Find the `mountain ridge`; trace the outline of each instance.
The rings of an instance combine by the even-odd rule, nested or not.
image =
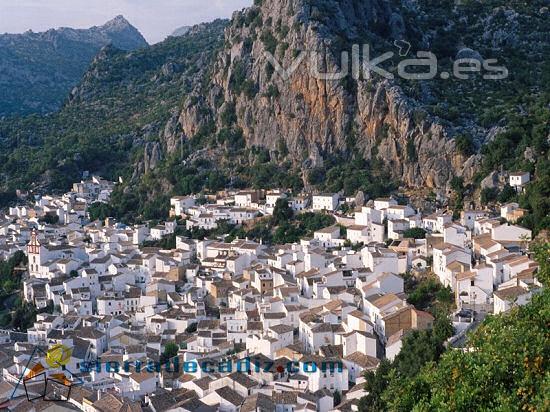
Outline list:
[[[52,112],[59,109],[70,89],[77,84],[95,54],[105,45],[112,44],[118,48],[126,50],[133,50],[146,46],[147,42],[135,27],[130,24],[123,16],[118,16],[102,25],[84,29],[76,29],[64,27],[37,33],[30,31],[20,34],[0,34],[0,93],[6,97],[0,104],[0,116],[5,115]]]

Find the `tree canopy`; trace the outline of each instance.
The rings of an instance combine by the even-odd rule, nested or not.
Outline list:
[[[549,369],[550,349],[550,336],[548,332],[548,323],[550,319],[550,292],[545,290],[539,295],[534,297],[531,304],[521,307],[517,307],[505,314],[498,316],[490,316],[469,339],[470,351],[448,350],[438,362],[431,361],[426,364],[412,377],[407,377],[402,374],[395,373],[390,376],[387,389],[383,392],[382,397],[387,406],[387,410],[404,411],[444,410],[463,411],[485,410],[512,411],[526,410],[530,411],[547,410],[550,405],[550,373]]]

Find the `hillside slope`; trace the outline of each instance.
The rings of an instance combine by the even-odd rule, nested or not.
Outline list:
[[[143,153],[149,151],[150,143],[159,141],[169,119],[177,113],[182,97],[200,79],[214,53],[222,44],[224,21],[218,21],[208,25],[197,26],[187,36],[170,38],[159,44],[128,53],[111,46],[105,46],[94,59],[79,85],[67,98],[67,102],[60,111],[46,116],[32,116],[0,120],[0,170],[3,177],[0,181],[5,191],[19,187],[63,189],[81,175],[82,170],[94,171],[115,180],[119,175],[132,174],[134,162],[143,159]],[[138,175],[142,175],[150,169],[148,164]],[[173,147],[165,147],[163,151],[171,151]]]
[[[453,1],[311,0],[257,1],[254,6],[234,14],[231,21],[205,24],[149,48],[128,54],[107,47],[95,60],[60,112],[46,117],[31,117],[0,122],[1,184],[10,189],[30,185],[61,187],[85,169],[112,177],[123,176],[126,182],[117,201],[141,213],[146,202],[171,193],[185,194],[206,188],[279,186],[337,191],[352,195],[359,189],[374,197],[399,187],[425,188],[445,194],[455,192],[460,202],[473,193],[472,189],[495,170],[529,170],[536,178],[538,190],[550,180],[548,153],[549,119],[549,51],[546,1],[467,0],[456,5]],[[342,70],[341,53],[366,44],[370,45],[370,60],[390,52],[392,56],[378,65],[395,76],[391,80],[378,75],[346,76],[337,80],[321,80],[314,69],[331,73]],[[429,50],[437,58],[436,77],[424,80],[404,79],[397,75],[402,61]],[[452,74],[456,59],[466,57],[478,62],[481,71],[463,80]],[[303,51],[309,52],[288,80],[280,76],[267,56],[269,51],[288,70]],[[536,209],[538,222],[548,214],[550,207],[543,197],[527,199],[527,208]],[[499,80],[487,78],[487,65],[507,68],[507,76]]]

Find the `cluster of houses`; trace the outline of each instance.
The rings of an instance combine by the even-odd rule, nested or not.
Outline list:
[[[337,216],[339,224],[316,231],[312,237],[293,244],[268,245],[240,238],[226,243],[223,238],[196,240],[177,235],[175,250],[143,246],[144,241],[159,239],[177,230],[174,220],[151,227],[144,225],[128,226],[111,221],[89,222],[85,209],[93,202],[107,200],[114,184],[96,178],[75,185],[73,191],[59,197],[43,196],[34,205],[12,208],[0,221],[0,251],[6,257],[21,249],[28,257],[28,274],[22,284],[22,297],[40,310],[33,326],[24,333],[0,333],[0,398],[19,410],[46,410],[48,405],[41,393],[59,397],[62,391],[54,385],[43,387],[29,371],[44,362],[48,348],[60,344],[73,350],[64,372],[81,383],[72,387],[68,402],[54,404],[58,410],[183,412],[188,411],[354,411],[364,394],[364,372],[376,370],[382,358],[394,359],[409,331],[431,329],[435,317],[407,302],[403,273],[426,277],[431,272],[454,293],[457,310],[498,314],[525,303],[542,287],[536,278],[537,265],[528,255],[531,231],[507,222],[519,208],[517,204],[503,205],[500,215],[486,211],[464,210],[457,221],[448,210],[424,215],[410,205],[401,205],[393,198],[374,199],[345,217]],[[272,212],[278,199],[285,198],[297,213],[307,210],[332,214],[341,202],[338,194],[293,197],[282,191],[258,192],[238,192],[203,202],[193,196],[171,198],[171,216],[186,218],[187,227],[215,228],[222,219],[238,225]],[[406,236],[414,228],[423,229],[425,237],[421,239]],[[48,214],[60,217],[53,223],[41,219]],[[50,367],[44,376],[60,372]]]
[[[180,218],[186,218],[186,229],[198,228],[208,230],[218,228],[218,222],[223,221],[237,225],[252,222],[259,217],[272,215],[278,200],[283,199],[287,201],[290,208],[297,213],[309,211],[318,212],[322,211],[335,212],[342,203],[338,193],[308,195],[304,194],[293,196],[282,190],[259,191],[251,190],[247,191],[226,191],[213,195],[206,199],[199,198],[195,196],[178,196],[171,198],[170,216]],[[210,201],[207,205],[202,201]]]

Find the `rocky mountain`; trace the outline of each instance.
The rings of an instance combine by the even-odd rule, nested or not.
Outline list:
[[[78,83],[93,58],[101,48],[109,44],[123,50],[133,50],[147,46],[145,39],[123,16],[118,16],[103,25],[85,29],[59,28],[40,33],[29,31],[22,34],[0,34],[0,93],[3,97],[0,103],[0,117],[13,114],[42,113],[52,112],[60,108],[69,91]]]
[[[394,13],[386,1],[289,1],[265,2],[238,15],[226,32],[227,48],[220,53],[214,72],[212,88],[207,96],[195,95],[194,103],[185,104],[180,120],[184,133],[189,136],[209,119],[194,113],[210,112],[218,128],[223,128],[223,110],[234,110],[236,115],[233,127],[240,128],[248,144],[276,151],[279,144],[286,147],[294,164],[309,169],[322,168],[326,160],[337,154],[348,156],[352,151],[367,159],[378,156],[390,167],[395,177],[412,186],[442,187],[455,175],[472,175],[472,163],[457,155],[451,133],[437,119],[418,115],[425,112],[419,104],[406,96],[396,83],[382,79],[375,80],[346,78],[335,80],[323,80],[316,75],[308,57],[287,80],[273,72],[273,66],[267,59],[266,50],[276,56],[283,68],[291,67],[302,51],[316,51],[320,72],[337,74],[342,68],[339,52],[350,51],[353,43],[362,45],[367,36],[380,37],[380,29],[388,27],[388,41],[399,35],[403,19]],[[407,146],[417,154],[412,159],[406,156]],[[219,111],[214,109],[220,100],[224,102]]]
[[[455,138],[466,130],[472,145],[478,147],[488,140],[489,130],[478,126],[475,107],[466,108],[449,121],[445,108],[456,110],[449,101],[453,91],[434,99],[434,89],[441,91],[448,87],[438,85],[438,79],[421,81],[362,76],[357,78],[350,73],[341,79],[324,81],[314,72],[337,73],[350,68],[352,63],[342,64],[341,51],[351,53],[355,44],[361,51],[364,44],[369,44],[374,57],[390,52],[395,56],[384,67],[395,75],[399,42],[403,42],[414,51],[428,50],[439,55],[440,65],[447,69],[449,59],[474,56],[483,62],[479,52],[468,48],[484,44],[487,57],[498,57],[504,63],[514,61],[505,53],[514,43],[521,48],[529,44],[533,55],[539,59],[545,46],[544,35],[549,34],[543,23],[549,12],[541,6],[516,11],[513,7],[521,2],[471,2],[461,7],[451,2],[401,2],[344,0],[340,1],[282,0],[278,1],[257,1],[256,5],[235,16],[226,32],[226,48],[219,54],[212,78],[212,87],[207,95],[193,94],[183,108],[180,123],[186,136],[191,137],[208,121],[213,121],[219,130],[224,127],[223,115],[228,111],[234,112],[233,128],[241,130],[248,146],[261,146],[273,152],[281,145],[285,146],[294,165],[308,169],[325,168],[325,162],[337,155],[348,156],[352,153],[371,161],[375,156],[382,159],[395,178],[409,186],[443,187],[456,175],[470,182],[479,169],[480,157],[472,150],[458,150]],[[484,87],[450,79],[455,94],[472,95],[488,89],[499,90],[506,88],[506,80]],[[302,56],[306,56],[295,72],[285,79],[275,73],[273,63],[268,60],[266,51],[275,56],[282,68],[290,68]],[[468,35],[460,40],[459,32]],[[438,105],[430,107],[435,99]]]
[[[175,37],[184,35],[188,33],[191,28],[190,26],[183,26],[178,28],[172,32],[171,36],[175,36]]]
[[[61,188],[85,169],[112,177],[123,176],[126,182],[114,199],[123,214],[131,209],[146,216],[171,193],[181,194],[225,187],[261,187],[276,186],[341,191],[351,196],[360,189],[369,196],[380,196],[400,186],[454,195],[459,204],[474,193],[482,180],[496,170],[530,170],[542,183],[548,180],[549,93],[547,1],[470,0],[466,2],[422,0],[288,0],[256,1],[250,8],[235,13],[230,21],[218,21],[192,28],[188,33],[130,54],[109,46],[100,52],[60,112],[42,118],[32,117],[0,122],[0,170],[8,189],[33,184]],[[348,75],[324,79],[322,73],[337,73],[349,67]],[[531,205],[525,207],[537,207],[543,216],[550,208],[544,201]],[[470,69],[465,77],[457,60],[466,58]],[[423,62],[412,64],[409,59],[425,56]],[[402,73],[429,73],[420,78]],[[347,64],[340,54],[349,52]],[[359,57],[350,56],[358,48]]]

